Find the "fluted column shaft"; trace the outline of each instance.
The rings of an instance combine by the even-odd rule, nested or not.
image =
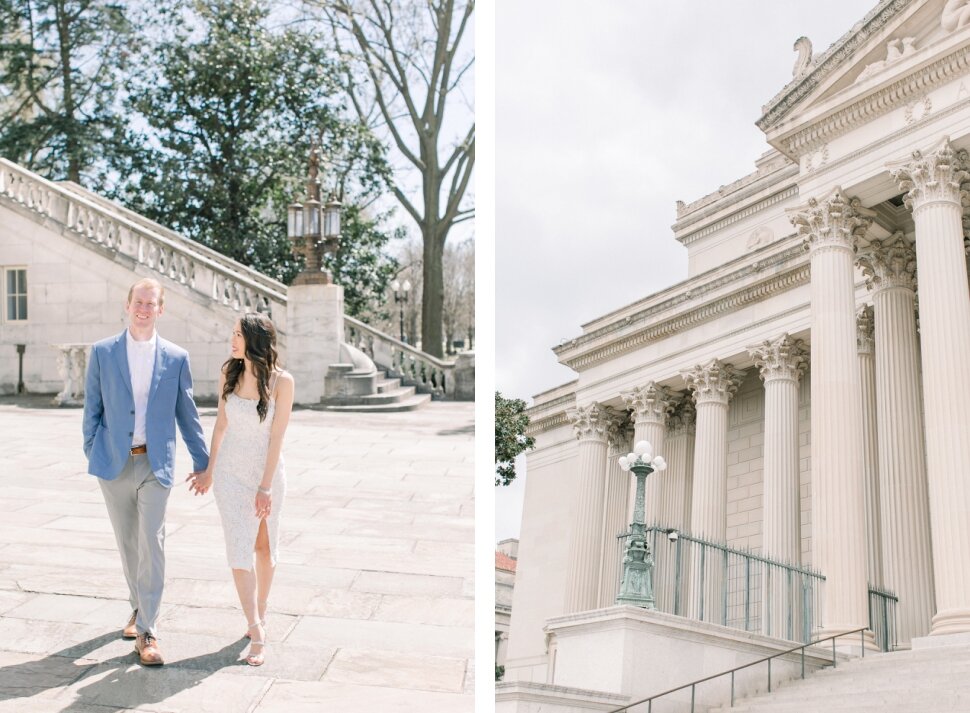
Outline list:
[[[651,444],[653,454],[666,457],[665,450],[666,418],[673,405],[673,398],[668,388],[651,381],[644,385],[621,395],[633,412],[634,424],[634,444],[645,440]],[[660,523],[660,515],[663,509],[666,478],[653,473],[646,481],[645,502],[645,523],[650,526]],[[632,522],[633,504],[635,496],[635,478],[631,478],[629,493],[628,515]]]
[[[875,324],[875,357],[878,409],[878,453],[885,582],[900,598],[897,610],[898,642],[906,648],[914,637],[927,635],[934,607],[928,497],[919,384],[918,347],[915,317],[915,252],[900,232],[887,241],[874,240],[859,259],[873,292]]]
[[[612,414],[608,408],[593,403],[586,407],[574,410],[571,415],[578,442],[578,483],[575,513],[571,529],[570,550],[567,571],[567,586],[564,605],[564,614],[595,609],[598,603],[600,572],[600,560],[603,550],[603,508],[607,459],[607,435]]]
[[[931,625],[931,634],[970,632],[970,478],[970,370],[965,362],[970,351],[970,299],[963,242],[961,184],[970,178],[966,170],[967,152],[954,152],[946,140],[925,156],[917,151],[912,160],[890,168],[903,189],[908,191],[907,202],[912,206],[916,229],[916,250],[920,276],[919,290],[927,472],[930,507],[936,612]]]
[[[863,451],[865,475],[866,501],[867,571],[869,584],[882,587],[884,583],[882,554],[877,435],[877,410],[874,346],[874,317],[872,304],[863,307],[857,318],[857,342],[862,400],[863,428]]]
[[[690,533],[695,536],[718,544],[726,544],[727,452],[727,417],[729,400],[736,393],[744,373],[716,359],[683,374],[688,386],[692,390],[696,408],[696,427]],[[720,558],[712,555],[702,558],[699,547],[692,556],[690,579],[690,610],[694,618],[716,623],[723,623],[726,598],[725,575]]]
[[[812,200],[791,218],[809,244],[811,265],[811,424],[813,563],[826,577],[823,599],[823,633],[832,633],[868,626],[867,554],[865,540],[865,495],[860,375],[857,352],[854,283],[854,242],[871,224],[871,214],[855,200],[848,200],[838,187],[821,201]]]
[[[666,482],[666,495],[661,521],[669,527],[683,531],[689,531],[690,526],[695,440],[695,407],[691,398],[684,398],[671,416],[665,441],[665,457],[669,466],[664,475]]]
[[[768,558],[798,564],[800,560],[800,502],[798,420],[798,382],[807,365],[807,353],[802,341],[784,335],[776,340],[770,340],[749,350],[760,370],[765,390],[765,416],[763,456],[763,549]]]
[[[604,502],[604,524],[601,562],[600,589],[598,600],[600,608],[614,605],[622,573],[621,566],[623,541],[618,540],[617,535],[628,531],[627,506],[627,496],[631,475],[620,468],[618,458],[630,451],[629,434],[625,427],[630,421],[625,421],[609,433],[609,443]]]

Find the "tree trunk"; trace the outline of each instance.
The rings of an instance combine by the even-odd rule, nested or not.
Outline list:
[[[444,298],[443,271],[442,263],[444,241],[433,233],[435,226],[425,232],[424,239],[422,312],[422,351],[439,358],[443,356],[442,347],[442,313]]]

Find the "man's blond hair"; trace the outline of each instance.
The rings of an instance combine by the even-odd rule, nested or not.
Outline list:
[[[163,306],[164,300],[164,288],[159,281],[152,278],[143,278],[131,285],[128,292],[127,303],[131,303],[133,293],[136,288],[145,287],[154,288],[158,293],[158,305],[159,307]]]

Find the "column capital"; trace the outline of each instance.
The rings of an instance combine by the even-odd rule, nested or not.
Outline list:
[[[757,346],[748,349],[750,355],[754,358],[764,382],[780,380],[788,380],[797,383],[808,367],[808,351],[803,340],[793,339],[787,333],[773,340],[767,340]]]
[[[649,381],[645,385],[637,387],[629,391],[621,393],[621,397],[632,410],[636,423],[665,423],[668,414],[672,411],[675,400],[672,392],[668,387],[657,384],[653,381]]]
[[[677,404],[668,419],[668,436],[675,436],[695,433],[696,415],[696,407],[692,398],[685,394]]]
[[[904,202],[907,207],[914,211],[930,202],[950,202],[960,206],[967,193],[961,186],[970,179],[970,174],[966,170],[968,163],[968,151],[961,149],[956,149],[950,144],[949,137],[944,137],[939,143],[924,152],[917,150],[913,151],[909,158],[887,164],[890,173],[901,189],[906,192]]]
[[[614,409],[592,401],[590,404],[567,411],[567,415],[571,420],[576,437],[579,441],[588,440],[607,441],[611,421],[615,420],[616,416]]]
[[[875,214],[873,210],[863,207],[859,198],[846,196],[838,186],[820,199],[811,198],[804,206],[788,211],[789,219],[803,238],[807,248],[813,251],[825,247],[837,247],[854,250],[856,237],[863,237],[871,224]]]
[[[744,372],[737,369],[731,364],[725,364],[716,358],[705,364],[696,366],[681,373],[693,395],[696,404],[709,403],[716,403],[727,405],[740,386],[745,376]]]
[[[632,450],[632,442],[634,434],[634,425],[631,416],[628,412],[619,412],[614,414],[608,419],[607,428],[607,440],[612,453],[620,453],[625,454]]]
[[[874,354],[874,308],[872,304],[862,306],[857,315],[857,346],[859,354]]]
[[[866,283],[869,290],[876,291],[897,287],[905,288],[916,291],[916,251],[912,244],[906,239],[900,230],[885,240],[872,239],[868,248],[861,252],[856,261],[866,277]]]

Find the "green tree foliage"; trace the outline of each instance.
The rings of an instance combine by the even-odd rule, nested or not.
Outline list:
[[[156,8],[153,38],[138,55],[127,85],[127,109],[136,117],[128,136],[129,149],[117,171],[126,177],[114,194],[135,210],[257,270],[288,283],[301,269],[301,258],[293,257],[286,233],[286,205],[305,196],[306,163],[312,138],[317,141],[326,160],[323,191],[336,193],[345,204],[343,252],[333,262],[336,280],[350,292],[346,303],[350,314],[360,314],[375,306],[395,265],[381,251],[389,237],[382,229],[383,216],[372,217],[362,208],[380,192],[388,171],[383,148],[357,120],[345,120],[335,79],[339,71],[330,54],[312,35],[294,29],[272,30],[267,5],[256,0],[169,0]]]
[[[514,461],[518,455],[535,446],[534,438],[525,434],[530,418],[525,414],[526,404],[523,400],[504,398],[499,391],[495,391],[495,462],[496,470],[495,485],[509,485],[516,477]]]
[[[67,179],[94,189],[102,187],[104,158],[116,148],[115,138],[123,132],[123,122],[116,108],[132,32],[122,3],[99,0],[0,0],[0,154],[52,180]]]

